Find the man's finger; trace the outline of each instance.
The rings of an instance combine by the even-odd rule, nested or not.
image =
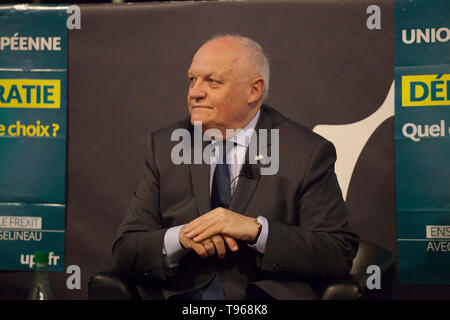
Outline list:
[[[220,208],[215,208],[217,209],[212,210],[193,220],[184,227],[184,228],[187,234],[189,232],[200,225],[202,225],[207,221],[210,219],[215,217],[219,211]]]
[[[217,256],[221,259],[223,259],[226,255],[226,249],[224,240],[222,236],[218,235],[211,237],[211,240],[214,244],[217,254]]]
[[[191,239],[206,231],[208,229],[214,226],[217,222],[216,220],[212,219],[207,219],[209,220],[204,220],[202,224],[200,224],[193,228],[188,231],[185,228],[186,236],[190,239]],[[195,240],[198,242],[203,240],[209,238],[209,236],[207,237],[203,237],[202,240]]]
[[[202,244],[203,246],[209,257],[210,256],[215,256],[216,252],[215,246],[211,240],[209,239],[207,239],[202,242]]]
[[[238,246],[236,241],[231,237],[229,236],[223,235],[223,237],[226,243],[231,251],[236,251],[238,250]]]
[[[199,218],[198,218],[194,220],[189,223],[183,228],[186,233],[190,232],[191,231],[196,227],[198,226],[198,219],[201,219]]]
[[[194,243],[192,246],[192,248],[197,254],[203,258],[209,257],[208,256],[208,254],[203,246],[204,245]]]
[[[186,233],[187,232],[188,232],[199,226],[203,224],[211,218],[211,216],[209,212],[193,220],[185,226]]]
[[[192,239],[196,242],[200,242],[206,239],[210,238],[215,235],[221,234],[221,226],[216,224],[206,229],[201,233],[194,237],[196,238]]]

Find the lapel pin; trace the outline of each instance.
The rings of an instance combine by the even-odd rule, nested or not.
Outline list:
[[[254,160],[255,158],[255,161],[259,161],[265,158],[264,157],[263,155],[257,155],[259,156],[255,156]]]

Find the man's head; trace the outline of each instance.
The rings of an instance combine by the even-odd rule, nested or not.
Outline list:
[[[187,99],[192,124],[196,121],[201,121],[204,129],[218,128],[223,134],[226,129],[234,129],[243,128],[254,117],[268,93],[269,79],[269,64],[260,45],[248,38],[236,35],[228,35],[224,36],[217,36],[203,44],[195,54],[188,72],[188,76],[190,84]]]

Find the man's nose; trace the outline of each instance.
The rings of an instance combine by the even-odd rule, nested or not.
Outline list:
[[[203,87],[200,83],[194,83],[189,89],[189,98],[192,99],[198,100],[206,97],[206,92]]]

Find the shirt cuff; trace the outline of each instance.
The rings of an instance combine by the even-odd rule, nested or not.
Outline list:
[[[189,250],[182,247],[179,241],[179,234],[181,230],[184,225],[179,225],[181,226],[172,227],[167,230],[165,234],[164,239],[163,253],[166,263],[167,267],[171,268],[177,266],[179,261]]]
[[[268,235],[268,222],[266,218],[261,216],[262,220],[261,222],[262,226],[261,228],[261,232],[255,244],[251,245],[252,244],[248,244],[248,246],[258,251],[259,253],[264,254]]]

